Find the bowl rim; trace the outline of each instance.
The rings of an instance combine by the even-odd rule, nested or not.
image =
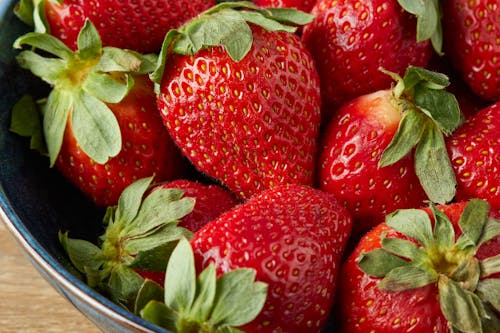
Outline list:
[[[91,288],[72,274],[51,254],[46,250],[42,246],[24,224],[16,212],[7,195],[0,179],[0,222],[4,224],[7,230],[14,239],[24,255],[30,261],[33,266],[37,266],[38,272],[53,288],[92,322],[96,325],[95,321],[74,304],[71,300],[73,297],[82,303],[86,305],[112,322],[114,322],[121,326],[135,332],[159,332],[159,328],[114,303]],[[12,12],[17,2],[16,0],[0,0],[0,29],[4,28],[4,25],[9,15],[14,15]],[[41,269],[46,275],[42,274]]]

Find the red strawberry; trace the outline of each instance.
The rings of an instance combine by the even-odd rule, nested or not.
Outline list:
[[[441,132],[448,134],[460,124],[460,113],[456,101],[453,96],[443,90],[427,89],[431,82],[444,88],[448,83],[446,77],[436,73],[417,68],[410,67],[393,90],[383,90],[356,98],[339,109],[324,129],[318,162],[319,185],[322,190],[332,193],[345,204],[355,220],[354,229],[356,235],[364,232],[380,222],[389,213],[398,208],[420,207],[428,195],[431,200],[444,203],[453,199],[455,185],[453,172],[447,155]],[[413,154],[412,147],[417,146]]]
[[[292,33],[296,29],[273,20],[273,15],[246,2],[232,4],[248,10],[226,7],[224,3],[178,30],[167,35],[162,60],[166,61],[153,76],[156,82],[161,84],[158,103],[165,124],[176,143],[193,164],[204,173],[220,181],[240,197],[247,198],[258,192],[278,184],[294,183],[301,184],[312,184],[320,116],[320,99],[318,78],[312,59],[296,35]],[[248,15],[256,15],[263,20],[251,19],[263,24],[264,28],[248,23],[242,19]],[[309,19],[309,15],[297,13],[296,17]],[[172,50],[182,54],[171,54]]]
[[[245,203],[224,214],[198,231],[191,242],[194,252],[198,271],[213,262],[219,274],[239,268],[253,268],[256,272],[256,279],[268,284],[268,297],[263,309],[259,316],[251,323],[242,328],[248,332],[319,332],[327,319],[334,297],[338,265],[351,229],[351,217],[333,196],[310,187],[299,185],[282,185],[263,192],[255,196]]]
[[[413,209],[396,211],[387,217],[386,222],[379,225],[364,236],[342,267],[339,294],[341,332],[352,333],[363,332],[448,332],[452,331],[469,332],[497,332],[500,326],[498,295],[500,288],[498,281],[499,271],[497,258],[500,253],[500,221],[487,218],[488,207],[485,201],[473,200],[469,203],[458,203],[422,210]]]
[[[254,3],[262,7],[285,8],[294,8],[306,12],[310,12],[313,7],[315,3],[315,0],[253,0]]]
[[[179,222],[179,226],[183,227],[193,232],[197,231],[202,227],[213,220],[224,212],[228,211],[239,203],[237,199],[229,192],[217,185],[208,185],[197,182],[186,180],[176,180],[158,185],[154,189],[165,188],[175,188],[184,191],[184,196],[191,197],[196,199],[196,203],[192,212],[186,216]]]
[[[159,51],[165,34],[171,29],[176,28],[201,12],[215,5],[215,0],[184,0],[170,1],[166,0],[152,1],[139,0],[135,1],[97,0],[93,1],[79,0],[66,0],[62,1],[42,0],[37,13],[41,13],[46,21],[47,27],[51,34],[60,39],[71,48],[76,50],[78,34],[88,18],[97,28],[101,36],[104,45],[133,50],[143,53]],[[36,27],[39,32],[46,27]]]
[[[492,212],[499,218],[500,216],[500,101],[480,111],[475,115],[467,119],[464,124],[453,133],[447,140],[447,146],[454,170],[457,176],[457,187],[456,198],[459,200],[467,200],[471,198],[480,198],[488,201],[491,206]]]
[[[320,75],[322,99],[325,106],[323,118],[328,119],[341,104],[356,97],[382,89],[390,88],[391,79],[378,70],[382,67],[393,72],[402,74],[409,65],[425,67],[433,53],[429,42],[417,42],[416,21],[414,17],[403,10],[396,0],[380,0],[358,1],[338,0],[340,1],[318,0],[312,11],[315,17],[314,21],[304,27],[302,37],[316,62],[317,68]]]
[[[26,50],[20,53],[17,59],[21,66],[30,70],[54,87],[43,105],[43,129],[51,164],[56,165],[67,178],[77,186],[99,206],[114,205],[123,189],[136,179],[156,174],[157,180],[166,180],[178,176],[182,170],[183,159],[163,125],[156,106],[156,98],[153,85],[144,74],[151,68],[156,58],[146,57],[136,53],[108,47],[101,48],[100,36],[88,20],[80,34],[78,50],[73,52],[53,36],[46,34],[30,33],[20,37],[16,42],[17,47],[24,45],[39,47],[41,51],[53,54],[58,57],[41,57],[36,50]]]
[[[484,0],[469,1],[465,0],[449,0],[443,2],[443,24],[445,49],[449,59],[475,93],[487,100],[500,101],[500,23],[499,18],[500,5],[498,1]]]

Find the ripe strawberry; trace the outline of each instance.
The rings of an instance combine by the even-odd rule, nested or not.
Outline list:
[[[183,227],[193,232],[197,231],[206,224],[210,222],[220,215],[238,204],[238,200],[228,191],[217,185],[208,185],[193,181],[185,180],[174,180],[174,181],[158,184],[154,189],[165,188],[175,188],[184,191],[184,196],[191,197],[196,199],[196,203],[193,211],[179,222],[179,226]]]
[[[279,23],[284,18],[245,2],[236,2],[231,5],[223,3],[179,29],[168,34],[160,60],[164,62],[153,75],[154,81],[160,85],[158,103],[164,122],[175,142],[195,166],[204,173],[220,181],[241,198],[248,198],[254,194],[278,184],[294,183],[301,184],[312,184],[320,115],[319,81],[312,59],[296,35],[292,33],[296,28]],[[296,19],[307,20],[311,15],[297,12],[290,20]],[[262,27],[245,22],[247,15],[252,22],[262,24]]]
[[[254,3],[262,7],[283,8],[292,8],[306,12],[310,12],[315,4],[315,0],[253,0]]]
[[[444,43],[448,58],[476,94],[487,100],[500,101],[500,22],[497,17],[500,7],[499,1],[481,0],[472,1],[460,0],[451,0],[442,2]]]
[[[387,214],[398,208],[420,207],[428,197],[435,202],[445,203],[453,199],[455,184],[454,174],[449,161],[441,132],[448,135],[460,124],[460,113],[455,97],[443,90],[435,89],[439,86],[444,89],[449,83],[445,76],[419,68],[409,67],[404,78],[398,78],[399,82],[393,90],[382,90],[359,97],[347,103],[337,111],[323,132],[318,163],[319,186],[323,190],[334,194],[348,208],[354,219],[354,234],[359,235],[382,221]],[[415,145],[414,155],[412,149]],[[432,89],[427,88],[434,85]]]
[[[474,199],[468,203],[464,202],[422,210],[414,209],[396,211],[388,216],[385,223],[380,224],[364,236],[342,267],[339,294],[341,332],[438,332],[497,332],[500,326],[498,295],[500,291],[498,261],[500,250],[500,224],[498,220],[488,219],[488,206],[486,202]]]
[[[257,280],[267,283],[269,290],[267,300],[261,313],[255,320],[242,328],[248,332],[319,332],[326,320],[333,302],[337,273],[337,268],[351,230],[351,217],[334,196],[303,185],[282,185],[263,192],[224,214],[198,231],[191,240],[198,271],[212,263],[220,274],[238,268],[255,268]]]
[[[154,60],[136,53],[108,47],[101,48],[99,36],[88,20],[80,35],[78,51],[73,52],[53,36],[46,34],[30,33],[20,37],[16,42],[16,47],[27,45],[40,49],[22,51],[17,58],[22,67],[30,70],[54,87],[43,105],[43,129],[51,165],[56,165],[61,172],[99,206],[114,205],[123,189],[136,179],[156,174],[158,180],[165,180],[177,177],[182,169],[183,159],[164,127],[156,107],[156,98],[153,85],[144,74],[148,72]],[[54,54],[57,58],[39,56],[38,50]]]
[[[485,108],[466,120],[464,124],[455,131],[447,140],[447,146],[450,158],[457,177],[457,187],[456,198],[459,200],[467,200],[471,198],[480,198],[488,201],[491,206],[492,211],[498,217],[500,217],[500,151],[499,147],[500,137],[500,102]]]
[[[124,190],[116,206],[109,207],[104,217],[105,233],[99,237],[97,246],[86,240],[68,238],[68,233],[60,232],[59,239],[74,267],[81,273],[89,286],[107,295],[114,301],[132,310],[144,280],[142,276],[147,277],[163,278],[169,256],[179,239],[191,236],[191,232],[178,226],[178,222],[184,217],[191,213],[195,204],[195,198],[185,196],[182,190],[162,187],[152,191],[146,192],[152,183],[152,177],[136,180]]]
[[[35,26],[37,32],[43,32],[48,31],[53,35],[64,42],[70,49],[77,50],[77,37],[86,20],[89,19],[97,28],[105,46],[112,46],[124,49],[129,49],[144,53],[159,51],[165,34],[171,29],[176,28],[201,12],[215,5],[216,0],[184,0],[170,1],[166,0],[154,1],[127,1],[105,0],[88,1],[82,0],[66,0],[62,1],[46,0],[40,0],[35,12],[27,10],[19,15],[29,22],[46,22],[46,26]],[[33,19],[33,15],[41,17]]]
[[[334,111],[344,103],[356,97],[379,90],[389,88],[391,83],[390,78],[379,71],[381,67],[396,73],[402,74],[409,65],[425,67],[431,57],[432,51],[429,41],[417,42],[416,19],[411,15],[403,10],[396,0],[340,1],[318,0],[313,8],[312,12],[315,16],[314,21],[304,27],[302,38],[316,62],[317,68],[320,75],[322,97],[324,105],[323,118],[329,119]]]

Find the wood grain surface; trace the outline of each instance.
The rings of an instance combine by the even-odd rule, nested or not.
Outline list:
[[[13,238],[8,232],[2,221],[0,223],[0,333],[18,333],[45,332],[49,333],[70,332],[96,333],[100,331],[84,316],[49,285],[23,255]]]

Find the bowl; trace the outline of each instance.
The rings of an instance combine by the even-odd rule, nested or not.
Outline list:
[[[12,13],[17,0],[0,0],[0,87],[0,218],[13,236],[25,255],[38,271],[54,288],[98,327],[106,332],[166,332],[113,303],[90,288],[73,274],[71,266],[58,240],[58,230],[68,230],[73,237],[86,239],[95,242],[98,235],[102,232],[100,223],[103,213],[74,188],[54,169],[49,168],[49,159],[29,149],[29,140],[21,137],[9,131],[11,108],[25,92],[40,97],[47,95],[47,86],[27,72],[18,67],[15,58],[16,52],[12,47],[12,42],[19,36],[31,30]]]

